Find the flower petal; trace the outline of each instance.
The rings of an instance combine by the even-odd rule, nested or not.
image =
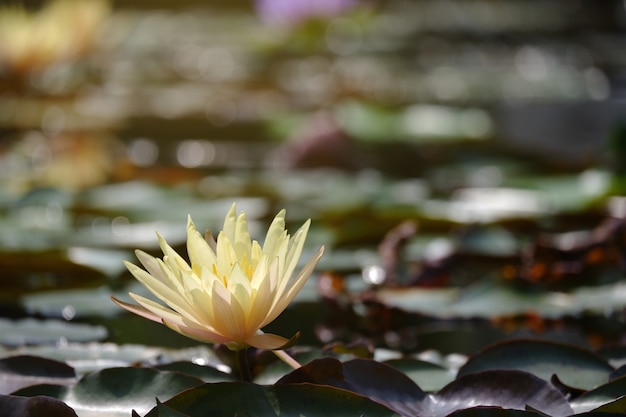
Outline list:
[[[205,328],[188,326],[182,325],[178,323],[172,322],[168,320],[163,320],[164,325],[178,333],[198,341],[212,343],[226,343],[232,340],[228,337],[225,337],[217,333],[209,331]]]
[[[183,258],[167,243],[165,239],[161,234],[157,233],[158,238],[160,247],[164,255],[163,260],[172,270],[182,269],[183,270],[191,270],[191,268]]]
[[[286,278],[291,277],[297,265],[303,249],[304,244],[310,225],[310,218],[301,226],[292,238],[289,245],[289,248],[286,255],[285,268],[282,273]]]
[[[225,218],[224,225],[222,231],[229,239],[234,242],[235,233],[237,220],[236,204],[233,204],[227,214]]]
[[[251,244],[251,240],[248,229],[246,217],[245,213],[242,212],[238,217],[236,222],[235,229],[235,234],[231,241],[236,254],[238,259],[242,259],[246,256],[250,260]]]
[[[143,308],[162,318],[176,321],[181,317],[186,317],[190,321],[200,323],[195,312],[189,309],[173,310],[163,306],[160,304],[132,292],[128,294]]]
[[[298,332],[292,339],[287,339],[281,336],[273,334],[265,333],[259,333],[261,334],[256,334],[246,339],[245,343],[249,345],[260,349],[271,350],[279,350],[284,349],[291,346],[296,342],[300,335]]]
[[[213,286],[212,295],[212,306],[215,319],[214,327],[225,336],[229,336],[232,341],[238,342],[243,341],[247,333],[246,324],[246,316],[242,307],[237,299],[232,296],[230,292],[218,283]]]
[[[161,317],[142,307],[137,305],[132,304],[119,300],[113,296],[111,296],[112,301],[121,307],[132,313],[140,316],[152,321],[156,322],[161,323],[162,321]]]
[[[286,234],[285,227],[285,217],[286,211],[283,209],[276,215],[269,227],[263,245],[263,253],[270,257],[274,254],[278,245],[282,238]]]
[[[178,309],[188,303],[181,295],[180,292],[174,289],[164,282],[135,265],[125,260],[124,264],[131,273],[140,283],[154,294],[159,299],[174,309]]]
[[[190,260],[192,268],[196,274],[200,275],[201,268],[204,266],[211,268],[216,262],[216,255],[207,242],[197,230],[190,216],[189,215],[187,226],[187,250]]]
[[[307,263],[283,293],[278,293],[275,297],[275,303],[265,320],[261,326],[262,327],[268,324],[281,314],[282,312],[295,297],[312,273],[323,254],[324,250],[324,245],[318,251]]]

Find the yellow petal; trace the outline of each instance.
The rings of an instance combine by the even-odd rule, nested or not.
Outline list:
[[[235,252],[229,239],[224,232],[220,232],[217,239],[217,272],[218,276],[223,277],[227,277],[235,263],[238,261]]]
[[[245,338],[247,332],[246,325],[246,316],[242,307],[236,298],[232,296],[230,292],[217,283],[213,286],[212,301],[213,314],[215,318],[214,327],[222,334],[231,337],[232,341],[239,342]]]
[[[210,331],[205,328],[185,326],[177,323],[171,322],[167,320],[163,320],[164,325],[180,334],[190,338],[201,342],[216,343],[226,343],[232,340],[228,337],[225,337],[219,334]]]
[[[225,218],[224,225],[222,231],[229,239],[234,242],[235,233],[237,220],[236,205],[237,204],[233,204],[230,209]]]
[[[124,261],[124,264],[131,273],[140,283],[154,294],[159,299],[173,308],[186,304],[186,301],[177,290],[172,288],[168,285],[132,263]]]
[[[114,302],[121,307],[134,314],[138,315],[147,319],[153,321],[160,323],[162,322],[161,317],[140,306],[121,301],[113,296],[111,298],[113,302]]]
[[[286,232],[285,229],[285,217],[286,211],[283,209],[276,215],[269,227],[263,245],[263,252],[266,256],[271,257],[275,252],[281,238]]]
[[[158,238],[160,247],[164,255],[163,260],[168,266],[174,270],[178,269],[182,269],[191,270],[191,268],[183,258],[167,243],[165,239],[161,234],[157,233]]]
[[[297,265],[303,249],[304,244],[310,225],[310,220],[307,220],[298,230],[293,237],[290,242],[288,251],[286,257],[286,261],[285,269],[281,272],[287,277],[291,277]]]
[[[233,237],[229,237],[233,245],[236,255],[238,259],[242,259],[246,256],[250,260],[251,244],[251,240],[248,229],[245,213],[242,212],[238,217],[235,226],[235,233]]]
[[[134,293],[128,293],[140,306],[156,315],[157,315],[163,319],[167,319],[171,321],[175,321],[182,317],[184,317],[193,322],[199,323],[200,321],[196,313],[188,308],[190,307],[173,310],[163,306],[160,304]]]
[[[322,246],[314,257],[311,258],[284,292],[276,294],[275,303],[261,327],[262,327],[274,320],[289,304],[301,289],[317,265],[324,252],[324,247]]]
[[[151,275],[161,281],[167,285],[168,281],[166,276],[162,272],[157,259],[156,258],[141,250],[136,250],[135,253],[136,256],[147,271]]]
[[[245,343],[249,345],[260,349],[271,350],[275,350],[284,349],[295,343],[299,337],[299,333],[295,335],[292,339],[287,339],[283,337],[278,335],[265,333],[256,334],[246,339]]]
[[[250,301],[250,307],[248,313],[248,328],[261,328],[273,304],[274,298],[274,292],[271,290],[269,278],[261,281],[259,286],[254,289]]]
[[[207,242],[196,229],[189,215],[187,226],[187,249],[191,264],[193,270],[199,275],[202,267],[206,266],[210,267],[216,263],[216,258],[215,254]]]

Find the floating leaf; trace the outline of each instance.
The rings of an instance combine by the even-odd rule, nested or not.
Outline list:
[[[573,411],[561,393],[547,382],[527,372],[511,370],[493,370],[464,375],[457,379],[432,396],[431,410],[433,416],[445,416],[456,410],[478,406],[496,406],[513,409],[523,410],[528,406],[554,417],[572,415]]]
[[[73,368],[64,363],[40,357],[23,355],[0,359],[0,394],[8,394],[25,387],[40,384],[56,384],[67,385],[76,382],[76,375]]]
[[[494,344],[471,356],[465,364],[459,369],[458,377],[485,370],[504,369],[515,369],[527,371],[549,382],[552,375],[556,374],[561,382],[569,386],[581,389],[592,389],[607,382],[613,369],[603,358],[589,351],[574,346],[552,342],[537,340],[512,340]]]
[[[144,413],[155,406],[155,398],[162,399],[167,399],[182,391],[203,384],[202,379],[174,372],[160,371],[150,368],[128,367],[126,368],[110,368],[84,376],[74,386],[42,385],[34,386],[17,391],[13,394],[25,396],[48,395],[65,402],[80,415],[116,417],[127,416],[134,410],[140,413]]]
[[[26,346],[1,352],[0,355],[30,355],[64,362],[72,366],[78,376],[107,368],[133,366],[140,364],[144,366],[161,365],[184,361],[190,361],[194,364],[201,364],[211,368],[226,370],[227,366],[221,361],[213,350],[206,346],[200,346],[183,349],[170,349],[141,345],[119,345],[111,343],[97,343],[68,343],[61,346],[54,345],[34,346]]]
[[[198,365],[190,362],[181,361],[155,366],[155,369],[166,371],[174,371],[199,378],[205,382],[221,382],[232,381],[236,379],[233,375],[221,371],[213,367],[209,366]]]
[[[63,402],[48,396],[43,396],[25,397],[13,395],[0,395],[0,414],[4,417],[38,417],[42,416],[51,417],[77,417],[77,414],[68,406]]]
[[[439,365],[429,362],[416,359],[402,358],[404,359],[394,359],[383,362],[402,372],[410,378],[423,390],[429,392],[437,391],[449,383],[453,381],[455,377],[455,373]]]
[[[622,415],[626,415],[626,396],[621,396],[615,400],[602,405],[595,409],[590,412],[597,413],[617,414]]]
[[[107,335],[107,330],[102,326],[98,326],[68,322],[56,320],[38,320],[30,318],[18,320],[11,320],[0,318],[0,343],[10,346],[19,346],[29,344],[44,344],[71,341],[91,341],[104,339]]]
[[[277,385],[283,384],[310,383],[322,385],[328,385],[357,393],[375,401],[402,415],[423,415],[425,407],[426,394],[406,375],[388,365],[371,360],[363,359],[355,359],[343,363],[333,358],[321,358],[313,361],[285,376],[278,381]]]
[[[204,385],[187,390],[151,410],[145,417],[173,416],[186,415],[193,417],[216,415],[281,416],[301,415],[326,417],[355,415],[380,416],[398,416],[387,408],[369,399],[351,392],[327,386],[307,384],[284,384],[272,386],[265,386],[244,382],[223,382]],[[179,414],[172,414],[173,409]]]
[[[625,395],[626,391],[626,377],[622,377],[613,380],[581,395],[570,402],[573,409],[578,413],[590,411],[594,410],[618,399]],[[622,401],[622,408],[625,403]]]
[[[523,290],[504,283],[484,280],[463,288],[381,288],[376,294],[377,299],[389,307],[397,307],[406,311],[444,318],[490,318],[530,313],[538,314],[546,318],[558,318],[569,315],[576,315],[586,312],[604,313],[608,310],[618,310],[626,307],[626,282],[617,282],[612,284],[578,288],[570,292],[544,292]]]
[[[509,409],[498,407],[478,406],[480,407],[475,407],[459,410],[449,414],[449,417],[536,417],[541,416],[545,417],[544,415],[533,411],[529,411]]]

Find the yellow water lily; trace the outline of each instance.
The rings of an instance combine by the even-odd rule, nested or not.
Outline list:
[[[290,340],[278,335],[265,333],[260,330],[279,316],[301,289],[316,266],[324,251],[322,246],[292,279],[301,254],[310,224],[308,219],[291,238],[285,227],[285,210],[280,211],[272,221],[262,247],[257,241],[250,238],[245,213],[238,214],[234,203],[226,217],[222,231],[218,235],[216,242],[208,232],[206,238],[199,233],[189,216],[187,226],[187,249],[191,266],[172,249],[159,233],[158,238],[164,256],[161,260],[137,249],[136,254],[145,270],[129,262],[124,263],[134,277],[167,306],[133,293],[128,293],[139,305],[130,304],[113,298],[116,303],[130,312],[163,324],[179,333],[196,340],[212,343],[223,343],[233,350],[241,350],[250,346],[269,350],[282,349]]]

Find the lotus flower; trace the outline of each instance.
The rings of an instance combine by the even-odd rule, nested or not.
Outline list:
[[[135,278],[146,287],[167,306],[133,293],[128,293],[139,305],[130,304],[113,298],[116,303],[130,312],[163,324],[177,332],[198,341],[213,343],[223,343],[232,350],[241,350],[250,346],[272,350],[284,348],[291,341],[278,335],[262,333],[261,329],[279,316],[297,294],[313,271],[323,253],[323,247],[309,260],[295,277],[291,279],[299,260],[310,224],[308,219],[291,238],[285,229],[285,210],[280,211],[269,227],[263,246],[250,238],[245,213],[237,214],[234,203],[225,219],[223,231],[219,233],[216,242],[208,232],[206,240],[198,231],[189,216],[187,227],[187,249],[191,265],[172,249],[162,236],[158,234],[160,246],[164,254],[163,259],[155,258],[140,250],[135,253],[146,270],[126,261],[125,265]]]

